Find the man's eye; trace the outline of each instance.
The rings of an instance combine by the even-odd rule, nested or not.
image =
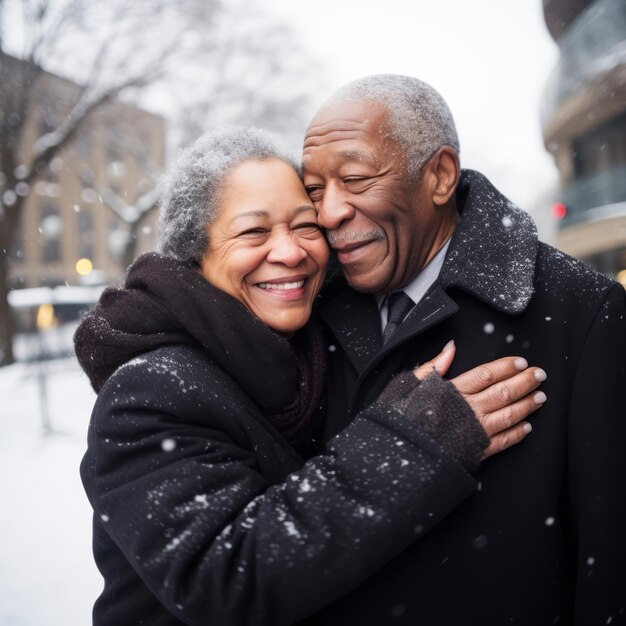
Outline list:
[[[321,199],[323,194],[323,189],[318,186],[308,186],[304,188],[312,201],[316,201]]]

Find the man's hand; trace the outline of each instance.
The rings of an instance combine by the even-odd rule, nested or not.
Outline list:
[[[485,458],[511,447],[522,440],[532,429],[531,425],[523,420],[542,405],[547,399],[545,393],[534,391],[548,377],[541,368],[530,367],[524,358],[511,356],[499,359],[474,368],[452,379],[452,382],[473,410],[486,433],[490,438],[490,443],[484,454]],[[416,376],[420,381],[434,369],[442,376],[447,372],[455,356],[456,346],[451,341],[437,357],[413,370]]]

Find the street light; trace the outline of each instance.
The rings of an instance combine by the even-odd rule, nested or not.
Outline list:
[[[75,267],[77,273],[81,276],[86,276],[90,274],[93,270],[93,262],[88,258],[81,258],[76,262]]]

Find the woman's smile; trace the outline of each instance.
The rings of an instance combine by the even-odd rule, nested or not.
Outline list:
[[[257,283],[256,285],[265,295],[282,300],[299,300],[305,296],[305,291],[304,286],[307,278],[292,277],[284,279],[277,279],[270,281]]]
[[[209,282],[242,302],[250,312],[276,331],[288,335],[303,327],[309,319],[313,303],[322,284],[329,253],[325,239],[317,223],[316,212],[296,171],[290,165],[276,158],[264,160],[250,160],[242,163],[231,171],[226,178],[218,214],[209,227],[209,247],[201,262],[202,273]]]

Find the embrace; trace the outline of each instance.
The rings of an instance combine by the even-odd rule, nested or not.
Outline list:
[[[75,335],[76,355],[98,394],[80,474],[94,511],[94,555],[105,584],[93,612],[95,626],[362,624],[460,625],[618,624],[626,622],[626,457],[621,450],[626,437],[626,299],[621,285],[539,241],[533,221],[477,172],[460,169],[459,144],[451,112],[431,86],[410,77],[380,74],[349,83],[324,103],[307,128],[301,160],[294,161],[262,131],[237,127],[206,134],[183,152],[163,185],[159,252],[142,255],[130,268],[124,288],[108,288]]]

